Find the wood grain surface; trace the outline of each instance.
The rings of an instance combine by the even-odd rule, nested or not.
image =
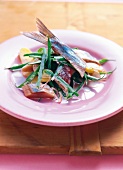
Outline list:
[[[97,34],[105,37],[121,45],[123,45],[123,26],[122,22],[123,16],[123,4],[93,3],[78,3],[56,2],[34,2],[36,1],[28,2],[24,1],[24,2],[19,1],[18,3],[17,1],[11,2],[7,2],[1,1],[3,2],[0,2],[0,38],[0,42],[2,42],[7,39],[20,34],[20,31],[34,30],[36,29],[35,22],[35,18],[38,17],[51,29],[71,29],[89,32]]]
[[[30,123],[17,119],[8,115],[2,111],[0,111],[0,153],[26,153],[53,154],[59,154],[80,155],[87,154],[85,155],[96,154],[123,154],[123,111],[113,117],[103,121],[89,125],[74,127],[55,127],[43,126]],[[70,29],[77,30],[94,33],[105,37],[123,46],[123,4],[99,3],[81,3],[59,2],[38,2],[32,1],[28,2],[14,1],[9,2],[5,1],[0,1],[0,43],[12,37],[20,34],[20,31],[31,31],[36,30],[35,22],[35,18],[38,17],[51,29]]]

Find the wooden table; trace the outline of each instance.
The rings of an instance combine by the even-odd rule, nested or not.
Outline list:
[[[43,126],[37,125],[19,120],[8,115],[2,111],[0,111],[0,153],[37,153],[44,154],[42,153],[79,155],[88,154],[123,154],[123,112],[120,113],[113,117],[103,121],[89,125],[84,126],[72,127],[63,127],[65,128]],[[59,2],[27,2],[13,1],[9,2],[5,1],[0,1],[0,43],[14,36],[19,35],[20,31],[32,31],[36,29],[35,24],[35,18],[38,17],[51,29],[70,29],[84,31],[94,33],[105,37],[123,46],[123,4],[99,3],[81,3]]]

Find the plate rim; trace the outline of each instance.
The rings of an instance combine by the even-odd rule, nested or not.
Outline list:
[[[61,122],[63,123],[55,122],[44,121],[38,120],[40,121],[36,120],[33,120],[28,118],[28,121],[27,118],[22,116],[21,114],[21,116],[8,110],[0,105],[0,109],[9,114],[12,116],[13,116],[22,120],[26,120],[25,121],[34,123],[43,125],[58,126],[70,126],[83,125],[97,122],[108,118],[120,112],[121,110],[122,112],[123,106],[118,109],[116,110],[118,111],[115,111],[98,119],[98,118],[96,119],[84,121],[82,122],[83,121],[71,122]],[[94,34],[86,32],[84,32],[73,30],[66,30],[60,29],[56,29],[51,31],[56,32],[71,32],[78,33],[76,32],[80,33],[91,35],[95,37],[95,36],[99,38],[103,39],[113,44],[119,48],[123,48],[114,42],[110,40],[106,39],[106,38],[99,35]],[[3,42],[2,45],[8,43],[6,42],[10,43],[8,42],[12,41],[17,38],[18,40],[18,38],[23,36],[20,35],[18,36],[16,36],[9,39]],[[0,48],[1,50],[1,46],[0,44]]]

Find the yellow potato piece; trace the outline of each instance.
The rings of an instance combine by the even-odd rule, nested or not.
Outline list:
[[[42,77],[41,82],[45,82],[43,83],[50,81],[51,77],[48,75],[44,73],[43,73]],[[38,79],[38,76],[36,76],[32,81],[32,83],[36,83]]]
[[[22,74],[26,79],[33,71],[33,66],[31,65],[28,65],[24,66],[21,70]]]
[[[21,48],[20,51],[19,56],[22,64],[23,63],[32,62],[34,59],[28,56],[24,56],[24,54],[28,54],[33,52],[29,49],[27,48]]]
[[[87,67],[86,67],[85,71],[88,73],[93,73],[94,72],[94,68],[90,67],[91,68]]]
[[[20,51],[19,56],[22,64],[23,63],[32,62],[35,60],[33,58],[26,56],[24,56],[24,54],[28,54],[33,52],[29,49],[27,48],[21,48]],[[22,75],[26,78],[34,71],[33,66],[34,65],[27,65],[23,67],[21,71],[22,71]],[[41,82],[46,82],[50,80],[52,78],[50,76],[45,73],[43,73]],[[34,83],[36,83],[38,79],[38,76],[37,76],[31,81]]]
[[[33,72],[33,66],[31,65],[27,65],[23,67],[21,71],[23,76],[26,78]],[[41,82],[46,82],[50,80],[51,78],[48,74],[44,73],[43,73],[42,77]],[[37,76],[31,81],[34,83],[36,83],[38,79],[38,76]]]
[[[87,73],[92,74],[95,72],[100,72],[98,73],[103,72],[104,72],[104,71],[103,67],[95,63],[88,63],[85,65],[87,65],[85,70]]]

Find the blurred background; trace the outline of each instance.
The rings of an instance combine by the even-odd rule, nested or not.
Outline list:
[[[68,1],[62,2],[62,0],[60,2],[56,1],[50,1],[52,0],[47,1],[23,0],[2,0],[0,3],[0,31],[1,29],[0,36],[0,43],[14,36],[20,35],[20,31],[29,31],[36,30],[35,22],[35,18],[38,17],[46,24],[48,28],[53,29],[68,29],[84,31],[89,32],[103,36],[123,46],[123,26],[122,22],[123,16],[123,5],[122,0],[112,1],[114,0],[105,1],[107,0],[100,1],[84,0],[86,1],[81,0],[80,2],[72,2]]]

